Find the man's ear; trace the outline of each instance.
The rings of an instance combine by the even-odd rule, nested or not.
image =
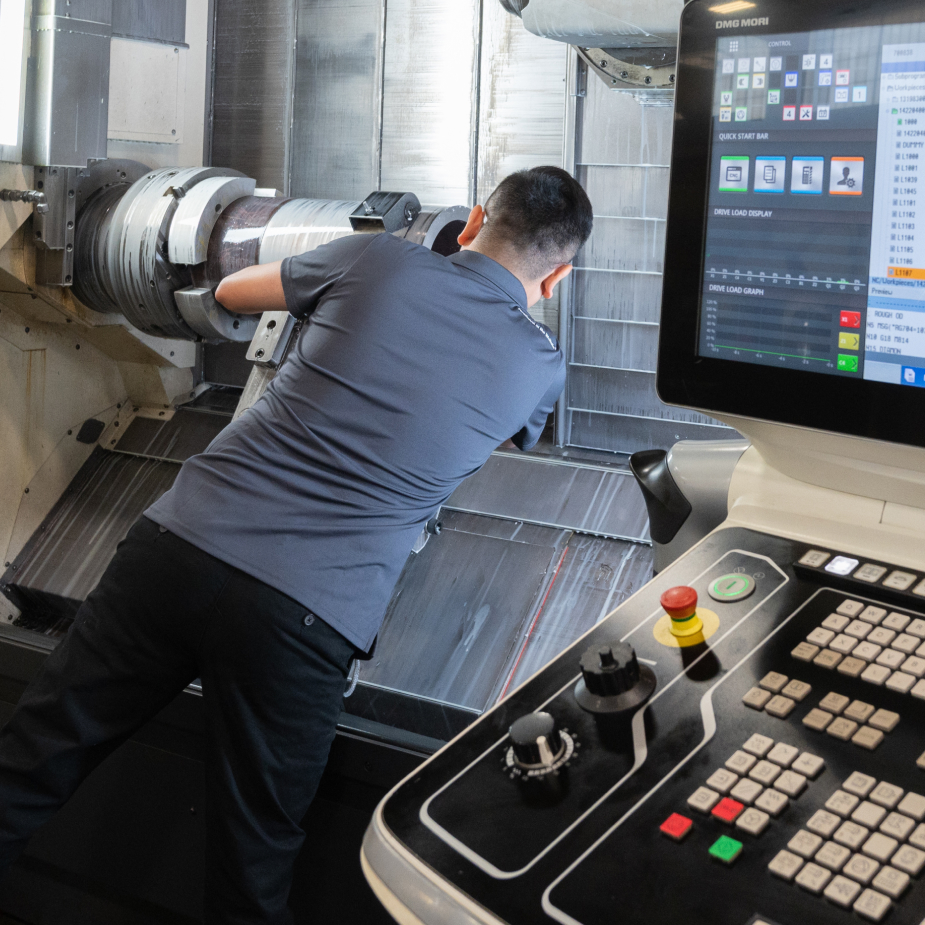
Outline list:
[[[569,275],[572,270],[572,264],[558,266],[555,270],[542,280],[540,284],[540,290],[543,298],[548,299],[552,297],[556,285],[563,279]]]
[[[482,205],[475,205],[471,211],[464,229],[458,236],[458,243],[463,247],[470,245],[475,240],[482,228],[485,220],[485,213]]]

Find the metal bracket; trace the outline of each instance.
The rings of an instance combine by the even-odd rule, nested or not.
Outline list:
[[[188,287],[174,291],[174,297],[179,311],[185,322],[208,343],[235,342],[250,341],[258,325],[257,317],[253,315],[240,315],[232,313],[222,307],[216,302],[212,290],[192,287]]]
[[[672,101],[677,69],[676,48],[627,49],[587,48],[576,47],[578,54],[588,65],[611,89],[631,91],[638,95],[641,102],[657,102],[661,100],[667,103]]]
[[[410,193],[394,193],[378,191],[370,194],[349,217],[353,230],[358,233],[375,233],[384,232],[393,233],[413,224],[421,210],[421,205],[417,197]]]
[[[34,237],[37,247],[36,280],[40,284],[63,287],[72,285],[73,277],[74,248],[78,176],[80,172],[77,167],[47,166],[35,168],[35,184],[38,191],[44,193],[48,207],[44,213],[36,212],[33,218]]]
[[[284,357],[291,336],[296,326],[296,319],[286,311],[264,312],[257,327],[245,357],[260,366],[274,369],[278,367]]]

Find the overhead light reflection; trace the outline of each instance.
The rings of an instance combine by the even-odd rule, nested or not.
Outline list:
[[[733,1],[709,7],[709,11],[721,14],[728,14],[756,7],[756,3],[745,0],[731,0]]]

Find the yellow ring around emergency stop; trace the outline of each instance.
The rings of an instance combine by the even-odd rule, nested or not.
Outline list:
[[[718,615],[710,609],[698,607],[696,613],[703,623],[701,632],[685,637],[677,637],[671,633],[671,618],[666,614],[658,620],[653,629],[653,635],[657,642],[668,647],[681,648],[697,645],[714,635],[719,628],[720,622]]]

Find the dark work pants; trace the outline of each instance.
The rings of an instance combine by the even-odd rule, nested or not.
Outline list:
[[[130,531],[99,584],[80,609],[73,625],[24,693],[11,719],[0,732],[0,871],[18,857],[30,835],[62,805],[97,764],[199,676],[202,680],[206,727],[206,833],[205,923],[288,923],[287,901],[293,864],[305,836],[299,824],[312,800],[327,759],[354,648],[345,638],[293,600],[142,518]]]

